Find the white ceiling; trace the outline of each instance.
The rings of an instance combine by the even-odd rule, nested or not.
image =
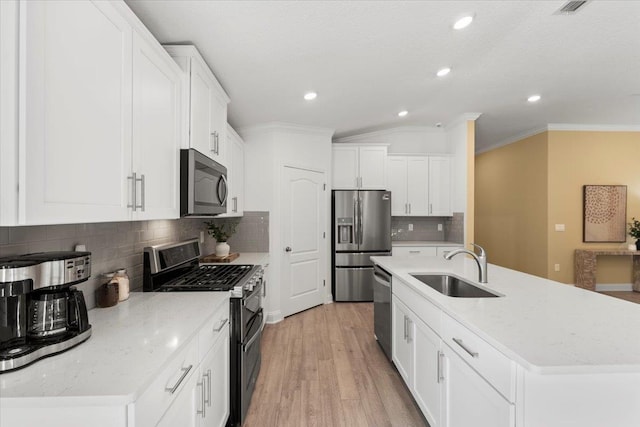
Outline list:
[[[125,0],[161,43],[195,43],[231,98],[229,121],[235,129],[275,121],[334,128],[338,137],[394,126],[447,124],[466,112],[480,112],[476,138],[478,150],[500,143],[519,134],[554,123],[640,126],[640,1],[592,0],[575,15],[554,14],[565,1],[249,1]],[[469,12],[475,14],[475,21],[463,31],[452,30],[453,21]],[[437,79],[435,72],[446,65],[453,69],[450,75]],[[312,90],[319,94],[313,102],[303,101],[303,93]],[[531,94],[541,94],[542,100],[535,104],[525,102]],[[397,111],[409,109],[409,116],[398,118]]]

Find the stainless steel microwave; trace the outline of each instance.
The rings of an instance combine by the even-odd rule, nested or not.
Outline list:
[[[181,149],[180,154],[180,216],[212,216],[227,213],[227,202],[228,192],[226,168],[213,160],[194,149]]]

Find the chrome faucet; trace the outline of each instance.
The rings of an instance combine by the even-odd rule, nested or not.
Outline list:
[[[470,243],[476,248],[480,249],[480,254],[478,255],[474,252],[463,248],[455,250],[445,253],[444,258],[450,260],[454,256],[463,253],[467,254],[472,256],[478,265],[479,269],[479,283],[487,283],[487,258],[485,250],[480,246],[476,244]]]

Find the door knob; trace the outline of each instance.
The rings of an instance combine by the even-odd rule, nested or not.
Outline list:
[[[290,252],[292,251],[291,247],[287,246],[285,249],[286,252]]]

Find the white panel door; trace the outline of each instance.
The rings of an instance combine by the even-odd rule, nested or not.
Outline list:
[[[359,171],[358,164],[359,154],[358,147],[342,147],[333,145],[332,150],[332,166],[333,170],[332,175],[333,178],[332,183],[332,189],[354,189],[358,188],[359,182]]]
[[[441,379],[439,367],[441,362],[440,351],[440,338],[430,327],[420,320],[416,318],[415,323],[415,341],[413,349],[413,395],[428,422],[430,427],[439,427],[441,424],[440,416],[442,399],[442,394]]]
[[[361,188],[366,189],[373,189],[384,190],[386,182],[387,146],[361,146],[359,149],[359,165]]]
[[[413,388],[413,382],[412,367],[414,354],[412,340],[415,335],[412,330],[413,326],[411,319],[409,310],[397,297],[393,296],[392,299],[392,359],[409,389]]]
[[[190,118],[190,147],[213,159],[215,145],[214,140],[213,106],[212,103],[214,99],[214,82],[208,69],[199,61],[195,58],[191,58],[191,96],[190,109],[191,113]]]
[[[180,125],[180,72],[171,59],[160,46],[152,46],[134,33],[133,73],[134,77],[133,90],[133,171],[144,180],[136,183],[136,205],[143,206],[134,210],[134,219],[167,219],[179,217],[179,197],[178,193],[179,173]]]
[[[451,203],[451,161],[449,157],[429,157],[429,175],[428,179],[429,183],[429,215],[436,216],[452,216]]]
[[[461,358],[445,344],[441,346],[445,357],[445,369],[444,380],[445,388],[443,422],[444,427],[515,427],[515,407],[506,400]]]
[[[404,216],[408,214],[407,189],[407,161],[406,157],[394,156],[390,156],[388,159],[387,184],[387,190],[391,191],[391,212],[392,216]]]
[[[407,157],[407,197],[409,205],[409,216],[425,216],[429,215],[429,172],[429,163],[427,157]]]
[[[26,224],[91,222],[125,220],[131,218],[128,208],[130,184],[127,178],[131,169],[131,105],[132,29],[108,2],[69,1],[21,2],[21,15],[26,23],[21,53],[25,65],[21,72],[25,89],[20,95],[20,101],[26,110],[20,122],[20,222]]]
[[[324,179],[323,173],[288,167],[284,167],[284,174],[282,217],[283,239],[285,254],[283,261],[283,280],[282,305],[283,315],[287,316],[324,303],[325,288],[325,266],[327,252],[324,238],[326,203],[325,193],[323,189]]]

